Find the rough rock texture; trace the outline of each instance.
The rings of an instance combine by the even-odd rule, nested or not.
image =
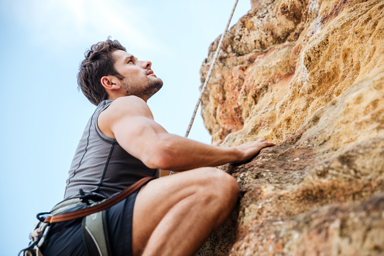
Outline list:
[[[384,0],[252,0],[252,10],[231,28],[224,41],[221,53],[203,98],[202,115],[206,126],[214,141],[223,140],[222,146],[233,146],[260,138],[276,142],[278,146],[264,149],[250,162],[239,166],[227,165],[220,167],[234,176],[240,185],[241,193],[238,208],[227,221],[210,239],[197,255],[384,255]],[[218,39],[209,47],[209,55],[200,69],[203,83],[218,44]]]

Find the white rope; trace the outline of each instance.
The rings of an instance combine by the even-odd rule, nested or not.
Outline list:
[[[230,17],[223,33],[221,36],[218,47],[217,48],[213,59],[208,73],[199,98],[196,105],[191,119],[185,135],[186,139],[188,137],[194,121],[199,105],[200,107],[201,100],[205,90],[208,83],[214,66],[224,38],[230,24],[239,0],[236,0],[236,1],[232,10]],[[171,175],[175,172],[171,171],[170,174]]]
[[[229,26],[236,8],[238,1],[239,0],[236,0],[235,4],[232,10],[230,17],[223,33],[221,36],[219,43],[213,59],[208,73],[199,98],[196,105],[189,124],[188,128],[186,132],[185,137],[188,137],[194,121],[198,108],[201,102],[201,100],[205,90],[208,83],[214,66],[224,38]]]

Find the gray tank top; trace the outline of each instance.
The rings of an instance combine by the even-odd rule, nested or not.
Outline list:
[[[151,169],[145,166],[143,162],[126,152],[118,143],[115,139],[108,137],[101,132],[98,127],[97,122],[99,114],[111,104],[113,100],[104,100],[98,106],[87,124],[79,143],[69,171],[69,176],[67,180],[67,185],[65,191],[64,198],[74,197],[79,195],[79,188],[86,192],[90,192],[99,196],[108,197],[129,187],[141,178],[149,176],[154,177],[158,177],[159,173],[157,169]]]

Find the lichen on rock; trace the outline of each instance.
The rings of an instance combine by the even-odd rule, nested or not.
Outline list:
[[[236,222],[228,221],[204,246],[197,255],[384,255],[384,0],[252,0],[252,9],[233,26],[224,40],[220,55],[203,97],[202,112],[204,122],[214,141],[223,140],[222,146],[233,146],[261,138],[275,142],[279,146],[263,149],[251,162],[241,165],[227,165],[219,167],[235,177],[241,189]],[[204,81],[218,43],[218,38],[209,46],[209,53],[201,68],[201,80]],[[237,234],[229,239],[220,239],[226,232]]]

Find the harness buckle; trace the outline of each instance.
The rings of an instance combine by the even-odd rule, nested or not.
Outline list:
[[[79,189],[79,194],[80,194],[79,198],[81,201],[82,202],[88,204],[86,205],[91,205],[91,203],[100,201],[106,199],[102,197],[93,193],[94,192],[84,192],[83,189]],[[91,201],[93,202],[90,202]]]

